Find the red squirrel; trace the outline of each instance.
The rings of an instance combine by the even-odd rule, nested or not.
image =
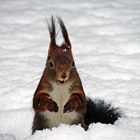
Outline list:
[[[88,129],[88,125],[94,122],[111,123],[113,124],[117,120],[120,115],[116,108],[110,108],[110,104],[106,106],[104,102],[100,100],[97,105],[90,99],[86,98],[83,88],[82,83],[76,68],[73,57],[72,52],[72,46],[69,38],[68,33],[63,21],[60,17],[57,18],[62,34],[64,41],[61,46],[56,43],[56,30],[55,21],[53,17],[51,17],[51,22],[48,26],[49,33],[50,37],[50,43],[48,52],[48,56],[44,72],[39,83],[34,95],[33,100],[33,108],[35,112],[32,129],[32,134],[37,130],[42,130],[47,128],[50,129],[58,126],[62,123],[71,125],[76,124],[80,124],[86,130]]]

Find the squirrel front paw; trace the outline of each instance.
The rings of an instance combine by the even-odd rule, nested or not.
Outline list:
[[[64,106],[64,108],[63,113],[70,112],[72,112],[74,110],[78,110],[84,107],[85,105],[85,97],[83,96],[80,95],[82,94],[74,93],[73,93],[68,101]]]
[[[51,99],[49,95],[48,97],[48,94],[40,94],[40,96],[38,96],[37,100],[36,98],[37,102],[36,100],[36,105],[35,109],[38,110],[42,111],[49,110],[51,112],[58,112],[58,108],[59,109],[56,102]]]
[[[64,113],[68,112],[66,113],[71,112],[75,109],[73,108],[75,108],[71,101],[68,101],[64,106],[63,113]]]
[[[58,108],[59,109],[56,102],[51,99],[43,99],[41,102],[41,104],[45,106],[47,110],[49,110],[51,112],[58,112]]]
[[[71,111],[78,109],[78,107],[80,107],[82,103],[78,96],[75,94],[68,100],[68,101],[64,106],[63,114],[64,113],[69,112],[73,112]]]

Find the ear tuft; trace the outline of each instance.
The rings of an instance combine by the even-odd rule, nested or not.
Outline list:
[[[48,28],[50,36],[51,42],[52,45],[56,45],[56,33],[55,24],[55,20],[53,16],[51,16],[51,23],[48,23]]]
[[[67,47],[68,45],[70,49],[71,48],[71,44],[69,38],[68,33],[63,21],[60,17],[56,17],[58,18],[58,20],[61,30],[64,40],[67,45]]]

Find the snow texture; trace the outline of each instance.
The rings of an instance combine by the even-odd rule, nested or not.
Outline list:
[[[0,90],[0,140],[54,140],[58,139],[65,140],[97,140],[140,140],[140,58],[140,0],[69,0],[17,0],[0,0]],[[76,64],[81,77],[86,94],[90,97],[103,99],[107,102],[111,102],[115,106],[119,106],[125,115],[114,124],[116,125],[108,125],[99,123],[90,125],[90,129],[86,132],[79,126],[71,126],[62,124],[56,129],[39,131],[33,135],[31,135],[31,127],[34,113],[32,109],[32,101],[33,95],[38,83],[45,65],[49,41],[49,36],[47,28],[46,19],[49,19],[51,15],[60,16],[64,21],[69,33],[73,47],[73,52]],[[62,41],[58,37],[58,42]]]

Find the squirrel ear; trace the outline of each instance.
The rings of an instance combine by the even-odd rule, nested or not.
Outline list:
[[[49,51],[54,50],[56,46],[56,32],[55,25],[55,21],[52,15],[51,17],[51,23],[48,23],[48,27],[50,38],[50,44]]]
[[[56,17],[58,18],[58,20],[61,30],[64,40],[68,47],[71,48],[71,44],[69,38],[68,33],[63,21],[60,17]]]

